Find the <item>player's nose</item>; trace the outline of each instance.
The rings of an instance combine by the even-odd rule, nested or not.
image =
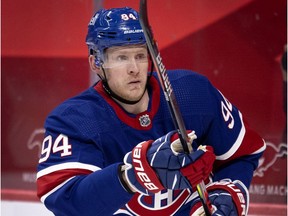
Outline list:
[[[139,73],[140,70],[139,65],[135,59],[131,59],[129,63],[129,66],[128,71],[130,74],[135,73]]]

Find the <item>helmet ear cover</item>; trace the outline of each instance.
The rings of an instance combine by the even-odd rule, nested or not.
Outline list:
[[[100,68],[103,63],[103,61],[101,57],[100,56],[100,51],[98,50],[92,49],[94,48],[89,48],[89,55],[93,55],[95,57],[94,62],[97,67]]]

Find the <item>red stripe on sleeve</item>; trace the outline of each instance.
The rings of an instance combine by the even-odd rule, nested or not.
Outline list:
[[[56,171],[49,174],[43,176],[37,179],[37,196],[40,198],[47,193],[57,186],[65,181],[70,178],[74,176],[81,175],[87,175],[93,172],[89,170],[79,169],[66,169],[64,170]]]

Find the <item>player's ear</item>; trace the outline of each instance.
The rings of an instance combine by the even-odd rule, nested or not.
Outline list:
[[[88,59],[89,63],[89,64],[91,71],[98,73],[100,72],[100,68],[96,65],[95,60],[95,56],[93,55],[89,55]]]

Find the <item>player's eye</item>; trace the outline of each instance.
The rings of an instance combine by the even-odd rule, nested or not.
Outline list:
[[[125,61],[124,62],[129,60],[128,56],[124,55],[118,55],[116,59],[117,61],[121,62]]]
[[[148,57],[147,59],[147,54],[143,53],[140,53],[136,55],[135,59],[140,62],[147,61]]]

